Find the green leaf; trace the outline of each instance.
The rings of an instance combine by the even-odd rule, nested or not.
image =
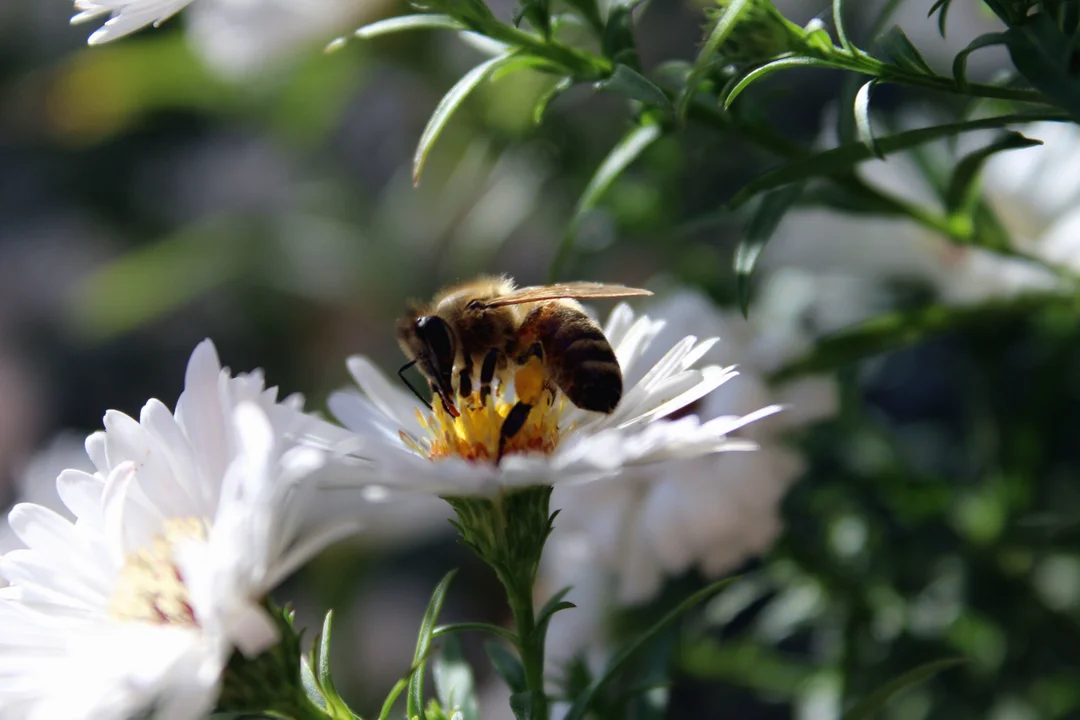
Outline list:
[[[1005,33],[988,33],[975,38],[970,44],[956,55],[953,62],[953,76],[958,86],[962,92],[968,92],[968,83],[966,75],[967,62],[969,55],[979,49],[991,46],[1005,44],[1007,40]]]
[[[414,156],[413,169],[413,179],[414,185],[419,183],[421,172],[431,149],[453,114],[472,91],[492,73],[515,56],[511,54],[505,54],[490,59],[472,69],[455,84],[440,101],[423,132]]]
[[[1049,99],[1070,113],[1074,119],[1080,121],[1080,80],[1070,72],[1070,62],[1073,51],[1073,39],[1061,31],[1046,13],[1037,13],[1022,24],[1011,28],[1005,32],[1007,47],[1014,65],[1033,87],[1040,91]]]
[[[824,60],[808,57],[787,57],[771,61],[751,70],[732,83],[730,89],[726,89],[722,94],[722,105],[726,110],[745,89],[755,82],[783,70],[800,67],[812,67],[833,68],[832,64]]]
[[[938,22],[939,33],[943,39],[946,34],[946,23],[948,11],[953,0],[935,0],[928,13],[928,17],[932,16],[935,11],[939,11]]]
[[[654,142],[662,135],[662,128],[656,125],[649,124],[634,127],[611,151],[594,174],[579,200],[568,230],[556,254],[550,273],[553,280],[559,276],[573,249],[574,242],[581,220],[589,210],[593,209],[618,177]]]
[[[543,720],[537,716],[535,709],[538,703],[537,696],[540,691],[524,691],[511,694],[509,703],[516,720]]]
[[[525,673],[519,659],[502,645],[495,642],[484,643],[484,648],[492,662],[493,666],[497,673],[514,693],[526,692],[527,684]]]
[[[383,19],[357,29],[354,34],[359,39],[369,39],[384,35],[415,30],[430,29],[437,29],[461,31],[468,30],[467,26],[449,15],[439,14],[414,14]]]
[[[870,720],[875,717],[877,713],[883,709],[894,696],[903,691],[927,681],[935,675],[944,670],[961,664],[965,660],[956,658],[935,661],[924,664],[901,675],[869,695],[843,715],[843,720]]]
[[[556,593],[546,602],[537,615],[536,624],[538,628],[543,628],[550,620],[553,615],[559,611],[576,607],[573,603],[568,602],[564,600],[565,596],[570,592],[571,588],[567,587]],[[537,633],[542,636],[544,635],[542,630]]]
[[[517,641],[517,636],[512,632],[499,626],[487,623],[479,622],[467,622],[465,623],[457,623],[440,626],[433,631],[433,637],[448,636],[463,632],[473,631],[486,632],[495,635],[513,643]]]
[[[601,36],[601,53],[614,63],[627,65],[636,70],[640,68],[640,62],[635,42],[632,11],[637,2],[613,4]]]
[[[885,55],[896,65],[910,72],[926,75],[937,75],[927,63],[921,54],[899,26],[893,26],[879,41]]]
[[[436,689],[441,705],[453,718],[463,720],[478,720],[479,716],[475,691],[475,685],[472,669],[466,661],[460,641],[455,637],[450,637],[444,644],[442,650],[433,663],[433,672]]]
[[[322,631],[313,648],[313,668],[318,685],[326,705],[336,716],[349,717],[352,713],[336,689],[332,678],[330,658],[333,610],[325,615]]]
[[[610,77],[595,84],[598,89],[606,90],[643,103],[649,106],[655,107],[668,111],[672,109],[671,103],[664,91],[647,78],[624,64],[618,64]]]
[[[833,0],[832,5],[833,22],[841,45],[845,50],[851,53],[855,53],[855,48],[849,39],[846,33],[843,17],[843,6],[844,0]]]
[[[746,227],[734,254],[734,268],[736,276],[738,302],[744,317],[748,315],[751,279],[762,252],[789,208],[797,201],[803,189],[803,185],[790,185],[764,195]]]
[[[717,51],[730,35],[744,11],[750,7],[752,0],[732,0],[720,16],[708,36],[695,62],[685,85],[676,100],[676,114],[681,119],[685,119],[687,110],[700,83],[707,72]]]
[[[873,133],[869,111],[871,91],[879,79],[875,78],[867,82],[861,86],[855,96],[853,106],[853,113],[855,121],[857,139],[876,157],[883,159],[884,157]]]
[[[950,215],[960,214],[970,216],[979,198],[979,192],[977,180],[983,164],[994,155],[1001,152],[1041,145],[1041,141],[1028,138],[1017,132],[1008,132],[990,144],[970,153],[960,160],[951,178],[944,197],[946,208]]]
[[[429,651],[433,632],[450,584],[457,571],[453,570],[446,574],[434,591],[422,620],[413,661],[414,667],[408,681],[408,691],[406,697],[408,718],[423,717],[423,700],[422,696],[425,660]]]
[[[301,682],[308,699],[310,700],[323,710],[327,710],[327,702],[323,694],[313,671],[311,662],[305,657],[301,657]]]
[[[534,122],[538,125],[542,123],[544,117],[550,104],[558,95],[572,87],[574,81],[572,77],[567,76],[562,78],[545,91],[538,97],[533,113]]]
[[[393,707],[398,698],[408,685],[411,672],[409,676],[399,679],[391,689],[381,709],[378,720],[389,720],[393,711]]]
[[[728,204],[732,208],[737,207],[762,192],[810,178],[836,176],[849,172],[857,164],[873,157],[873,153],[863,143],[851,143],[798,159],[762,175],[749,182],[732,197]],[[1010,125],[1046,120],[1051,121],[1065,121],[1066,117],[1054,112],[1031,112],[991,117],[912,130],[877,138],[877,144],[883,155],[905,150],[919,145],[971,131],[1000,128]]]
[[[690,596],[614,655],[602,672],[583,695],[573,704],[565,716],[565,720],[582,720],[589,711],[593,702],[633,655],[643,648],[646,644],[660,633],[698,605],[713,596],[738,578],[729,578],[712,584]]]
[[[769,380],[779,383],[806,375],[842,368],[860,360],[900,348],[920,343],[931,337],[945,332],[971,327],[997,327],[1010,320],[1025,317],[1048,308],[1074,308],[1074,298],[1056,293],[1030,293],[1008,299],[991,301],[972,307],[952,307],[941,304],[881,315],[849,329],[829,335],[816,341],[814,348],[805,356],[792,362],[773,375]]]

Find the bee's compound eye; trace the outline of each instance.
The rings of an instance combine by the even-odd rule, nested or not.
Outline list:
[[[446,322],[438,316],[431,315],[420,317],[416,323],[416,329],[418,334],[436,356],[445,362],[452,353],[450,329]]]
[[[467,309],[472,310],[480,310],[485,307],[483,302],[479,300],[471,300],[467,305]]]

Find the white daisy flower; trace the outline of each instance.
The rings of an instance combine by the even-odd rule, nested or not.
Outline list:
[[[300,413],[298,397],[276,402],[276,388],[266,389],[260,373],[235,377],[220,366],[213,344],[206,340],[195,349],[188,366],[185,387],[174,414],[156,399],[146,403],[138,421],[114,410],[105,415],[105,431],[89,436],[85,448],[97,471],[64,470],[56,480],[60,497],[75,522],[41,505],[22,503],[10,511],[10,527],[25,546],[0,557],[0,573],[11,585],[0,592],[0,717],[126,718],[152,711],[169,718],[199,718],[214,707],[221,671],[235,649],[252,658],[276,643],[279,630],[262,604],[268,592],[323,547],[355,529],[351,523],[321,524],[314,528],[306,515],[316,491],[313,475],[324,464],[325,454],[295,439],[319,422]]]
[[[854,308],[867,308],[856,321],[865,319],[886,304],[886,281],[912,279],[927,283],[944,302],[960,306],[1033,291],[1049,291],[1064,287],[1054,273],[1035,262],[1005,256],[972,246],[960,246],[906,219],[840,213],[836,211],[798,208],[786,215],[762,259],[762,275],[781,268],[794,268],[817,279],[837,274],[865,288],[848,302],[835,307],[850,316]],[[1080,173],[1076,170],[1080,149],[1080,128],[1072,124],[1043,122],[1017,128],[1027,137],[1043,140],[1044,145],[996,154],[984,165],[982,181],[986,198],[1017,249],[1042,262],[1080,272],[1080,216]],[[867,183],[923,207],[933,207],[940,202],[911,155],[903,153],[861,164],[857,172]],[[940,143],[940,151],[926,153],[932,161],[941,162],[943,172],[955,166],[956,158],[986,143],[994,136],[982,133],[961,137],[955,152]]]
[[[630,603],[646,600],[657,591],[665,578],[696,568],[707,577],[717,577],[768,549],[781,529],[779,503],[789,486],[802,471],[802,459],[781,442],[782,433],[793,426],[831,416],[836,412],[836,384],[828,378],[809,378],[771,390],[765,376],[782,363],[758,327],[732,312],[721,312],[704,295],[681,290],[655,306],[652,313],[668,322],[656,343],[661,346],[692,326],[722,337],[704,359],[738,365],[742,377],[703,398],[695,410],[705,420],[746,412],[771,403],[782,403],[789,409],[776,417],[747,427],[743,435],[759,444],[758,452],[709,455],[627,472],[618,481],[601,480],[580,489],[555,488],[551,505],[562,510],[549,544],[545,568],[550,586],[576,585],[590,573],[608,578],[614,585],[611,602]],[[568,598],[581,607],[600,596],[595,591],[579,595],[576,590]],[[570,617],[553,619],[554,625],[576,622]],[[578,563],[561,561],[567,557],[580,558]],[[577,633],[564,634],[571,640]]]
[[[94,20],[104,15],[110,16],[103,26],[91,34],[88,40],[89,45],[101,44],[124,36],[150,25],[157,26],[170,18],[189,4],[193,0],[75,0],[76,15],[71,18],[72,25]]]
[[[371,462],[357,470],[356,482],[380,482],[391,488],[448,496],[495,496],[503,489],[556,484],[575,485],[618,475],[629,469],[729,450],[750,450],[756,446],[747,440],[729,438],[731,432],[780,410],[776,405],[756,409],[743,415],[723,415],[703,423],[693,416],[668,421],[670,415],[702,398],[736,376],[735,368],[716,365],[694,367],[717,341],[684,337],[646,371],[638,372],[640,360],[663,324],[646,317],[636,318],[627,304],[617,306],[603,329],[626,376],[640,379],[625,383],[622,398],[612,415],[585,412],[545,390],[545,398],[533,408],[521,430],[511,438],[501,461],[496,463],[501,425],[514,404],[512,384],[497,385],[486,403],[462,403],[460,418],[452,418],[437,402],[431,412],[406,391],[395,386],[365,357],[349,358],[348,368],[364,393],[344,392],[330,396],[330,409],[346,427],[356,433],[352,447],[340,446]]]

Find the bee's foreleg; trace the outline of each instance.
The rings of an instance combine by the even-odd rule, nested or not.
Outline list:
[[[480,401],[482,406],[486,404],[491,392],[491,387],[497,366],[499,352],[497,348],[492,348],[487,354],[482,365],[480,377]]]
[[[465,353],[463,366],[458,370],[458,396],[464,399],[468,399],[472,393],[472,387],[473,365],[472,358],[469,353]]]
[[[507,415],[502,424],[500,430],[499,446],[496,464],[500,463],[504,453],[506,442],[521,430],[525,423],[533,406],[522,401],[518,401]]]

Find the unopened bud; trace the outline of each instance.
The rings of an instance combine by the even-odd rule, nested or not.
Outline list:
[[[717,52],[727,60],[734,63],[750,63],[763,61],[805,46],[805,33],[803,29],[786,19],[769,0],[752,0],[743,10],[727,38]],[[717,7],[707,12],[711,22],[716,24],[733,0],[716,0]]]

